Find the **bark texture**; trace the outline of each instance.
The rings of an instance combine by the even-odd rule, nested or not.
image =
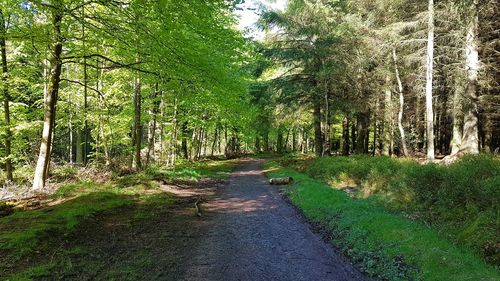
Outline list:
[[[0,8],[0,41],[2,64],[2,70],[3,92],[3,99],[5,123],[5,167],[6,177],[7,181],[13,181],[13,167],[11,157],[11,148],[12,136],[10,116],[10,107],[9,105],[10,101],[8,74],[7,52],[6,45],[6,23],[3,11]]]
[[[434,21],[434,0],[429,0],[428,9],[428,29],[427,52],[427,56],[426,87],[425,98],[426,96],[426,116],[427,150],[427,160],[433,161],[435,157],[434,140],[434,129],[433,96],[433,74],[434,52],[434,28],[435,30]]]
[[[52,140],[55,121],[56,110],[56,106],[58,95],[62,65],[62,60],[61,60],[63,40],[61,32],[62,12],[61,8],[62,4],[61,1],[55,1],[52,14],[53,42],[51,49],[50,60],[50,74],[49,83],[44,103],[44,121],[40,149],[34,176],[32,190],[40,190],[44,188],[48,176],[52,144]]]

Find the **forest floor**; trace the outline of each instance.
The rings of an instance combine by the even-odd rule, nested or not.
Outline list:
[[[3,268],[0,275],[11,280],[208,280],[368,280],[319,236],[313,233],[298,211],[282,198],[278,190],[268,184],[262,168],[263,160],[243,160],[226,180],[205,178],[198,181],[173,181],[159,186],[168,196],[159,194],[148,200],[154,204],[126,204],[97,214],[85,220],[70,232],[53,234],[46,248],[51,251],[35,251],[31,255]],[[196,215],[194,203],[201,201],[201,217]]]

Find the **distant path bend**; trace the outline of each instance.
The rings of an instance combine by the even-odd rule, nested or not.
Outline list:
[[[282,199],[276,188],[268,184],[262,168],[263,160],[247,160],[232,173],[228,184],[220,189],[217,197],[204,204],[205,213],[203,219],[208,225],[208,232],[201,237],[195,253],[186,266],[185,274],[181,280],[198,281],[263,281],[267,280],[280,281],[368,280],[317,235],[312,232],[295,209]]]

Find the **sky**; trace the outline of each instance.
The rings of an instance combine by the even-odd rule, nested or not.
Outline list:
[[[251,37],[253,37],[258,40],[263,39],[264,35],[262,31],[255,30],[254,25],[258,19],[258,9],[259,5],[264,5],[272,9],[283,10],[285,9],[287,4],[287,0],[245,0],[245,2],[239,6],[243,9],[241,11],[237,11],[236,13],[240,19],[238,27],[239,29],[244,30],[248,28],[253,29],[249,35]]]

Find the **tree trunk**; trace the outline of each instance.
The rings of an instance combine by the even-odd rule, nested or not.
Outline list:
[[[182,153],[184,159],[187,160],[189,159],[188,147],[187,142],[187,137],[188,133],[187,122],[184,122],[182,125],[182,141],[181,145]]]
[[[378,135],[377,136],[378,128],[378,118],[377,113],[379,109],[379,96],[375,97],[375,104],[373,116],[373,143],[372,156],[375,156],[377,152],[378,142],[377,143]]]
[[[264,152],[269,152],[269,134],[267,130],[267,128],[265,132],[263,135],[263,148]]]
[[[82,137],[82,133],[80,128],[77,128],[76,133],[76,146],[75,144],[76,150],[76,163],[79,164],[83,163]]]
[[[427,149],[427,159],[431,161],[435,160],[434,141],[434,129],[433,96],[433,75],[434,53],[434,28],[435,30],[434,21],[434,0],[429,0],[428,11],[428,32],[427,51],[427,55],[426,88],[426,115]]]
[[[356,145],[355,152],[358,154],[368,153],[369,125],[369,118],[370,114],[368,113],[363,112],[359,112],[356,114],[357,124],[357,128]]]
[[[214,137],[211,149],[211,156],[213,157],[215,153],[217,143],[218,137],[219,139],[218,132],[218,126],[216,126],[214,130]],[[259,140],[257,144],[257,141],[256,142],[256,148],[257,152],[261,152],[260,151],[260,139],[258,135],[255,140]]]
[[[53,131],[55,123],[56,106],[59,88],[62,63],[61,57],[62,53],[62,44],[63,40],[61,32],[62,10],[61,8],[62,4],[59,0],[54,3],[54,9],[52,13],[52,24],[54,35],[54,40],[51,48],[50,61],[50,79],[44,103],[44,122],[39,154],[34,176],[32,190],[40,190],[44,188],[49,171]]]
[[[452,132],[451,151],[451,155],[453,155],[459,152],[461,145],[462,138],[460,117],[460,111],[461,113],[459,98],[460,100],[460,95],[456,89],[454,94],[453,101],[453,127]]]
[[[382,151],[382,155],[389,156],[391,153],[391,142],[392,120],[392,94],[389,86],[390,81],[389,77],[386,77],[386,84],[384,104],[384,119],[382,139],[383,140]]]
[[[324,89],[325,93],[324,97],[325,101],[325,111],[324,116],[325,114],[325,123],[324,142],[323,155],[330,155],[331,141],[330,143],[331,127],[331,123],[329,111],[330,111],[328,89]]]
[[[348,156],[349,154],[350,145],[349,130],[349,120],[347,116],[345,116],[343,120],[343,136],[342,134],[343,146],[342,153],[344,156]]]
[[[349,152],[354,153],[356,151],[357,147],[357,134],[356,130],[357,126],[356,122],[353,121],[351,125],[351,151]]]
[[[479,66],[478,43],[478,0],[474,0],[471,7],[471,18],[468,25],[465,50],[466,60],[467,80],[466,93],[464,101],[464,123],[462,143],[460,151],[467,153],[475,154],[479,153],[478,128],[478,70]]]
[[[177,147],[178,125],[178,119],[177,121],[178,107],[177,98],[174,97],[174,109],[172,121],[173,127],[169,145],[169,154],[168,161],[167,165],[175,166],[176,157],[177,151]],[[187,152],[187,143],[186,145],[186,154]],[[162,121],[161,124],[163,124],[164,123]],[[163,125],[162,126],[162,131],[163,129]],[[184,131],[184,127],[183,125],[183,129]],[[161,135],[163,136],[163,132]]]
[[[323,141],[321,123],[321,99],[319,95],[315,93],[314,100],[314,122],[315,144],[315,154],[318,156],[322,156],[323,152]]]
[[[141,92],[141,81],[138,75],[135,79],[134,92],[134,143],[135,147],[134,164],[137,169],[139,169],[142,167],[141,158],[142,134],[141,111],[141,105],[142,101]]]
[[[68,160],[69,164],[73,164],[73,133],[72,114],[72,92],[70,91],[68,98],[68,103],[70,107],[68,114],[68,122],[69,136],[68,155]],[[70,74],[69,71],[69,67],[67,67],[67,72],[68,78]]]
[[[155,139],[157,127],[157,116],[159,111],[160,103],[158,99],[158,95],[160,94],[158,87],[158,83],[156,83],[155,86],[155,91],[153,97],[152,95],[153,100],[152,104],[153,108],[150,112],[151,119],[148,125],[148,148],[146,156],[146,165],[149,165],[150,160],[152,151],[154,154],[154,149]]]
[[[88,58],[84,57],[83,62],[83,71],[84,79],[83,83],[84,89],[84,121],[83,138],[84,136],[83,143],[83,165],[87,165],[88,161],[89,147],[89,139],[88,116],[88,68],[87,59]],[[86,25],[82,24],[82,35],[84,54],[86,51],[86,44],[85,40],[86,36],[85,31],[85,26]],[[85,16],[85,10],[82,6],[82,18],[86,17]]]
[[[282,130],[284,130],[280,127],[278,128],[277,137],[277,150],[276,148],[277,153],[283,153],[283,134]]]
[[[400,134],[402,147],[404,156],[408,156],[408,152],[404,128],[402,122],[403,118],[404,106],[404,99],[403,90],[404,90],[400,76],[399,71],[397,60],[396,48],[393,48],[393,58],[395,67],[395,71],[396,79],[398,84],[399,100],[400,105],[398,115],[398,126]]]
[[[12,136],[10,116],[10,107],[9,105],[10,101],[8,74],[7,52],[6,47],[6,23],[4,15],[2,10],[0,8],[0,42],[2,62],[2,70],[3,92],[4,113],[5,119],[5,162],[6,180],[12,182],[13,180],[13,169],[11,157],[11,148]]]

